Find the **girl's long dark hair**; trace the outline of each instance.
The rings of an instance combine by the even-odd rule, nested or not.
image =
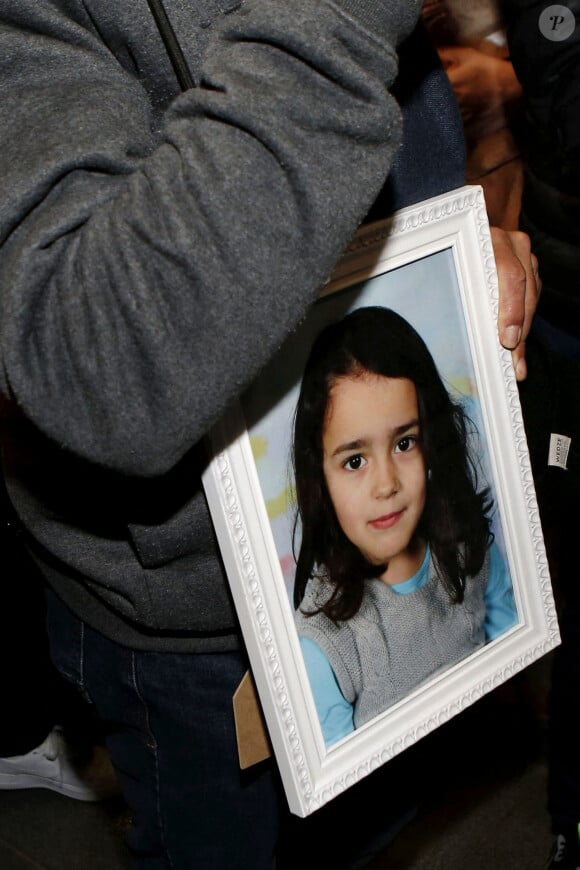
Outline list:
[[[407,321],[391,310],[379,306],[359,309],[327,327],[318,336],[310,352],[303,378],[295,417],[293,447],[293,461],[298,509],[294,532],[295,541],[299,519],[302,535],[297,564],[294,593],[295,607],[300,606],[309,578],[315,574],[331,585],[332,593],[321,610],[334,621],[347,620],[357,613],[362,601],[364,579],[381,575],[387,567],[371,565],[345,535],[337,520],[324,478],[322,438],[330,391],[337,378],[369,372],[391,378],[406,378],[414,383],[417,393],[423,456],[429,472],[426,505],[417,533],[429,543],[438,573],[452,600],[462,602],[467,577],[475,575],[481,569],[490,540],[490,515],[492,504],[488,488],[478,492],[477,472],[466,448],[470,423],[461,406],[452,401],[423,340]]]

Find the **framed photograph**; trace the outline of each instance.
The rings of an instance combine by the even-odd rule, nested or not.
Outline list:
[[[313,812],[556,646],[559,634],[511,355],[500,346],[497,333],[498,284],[482,188],[469,186],[413,206],[359,231],[306,319],[209,437],[211,459],[204,475],[204,484],[272,745],[292,812],[303,817]]]

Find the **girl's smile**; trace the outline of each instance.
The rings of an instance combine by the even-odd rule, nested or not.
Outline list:
[[[395,525],[398,521],[403,515],[403,511],[393,513],[382,516],[370,521],[370,525],[377,529],[385,529],[390,528]]]
[[[390,584],[402,582],[412,576],[420,566],[425,552],[425,544],[417,539],[416,532],[426,502],[426,471],[421,445],[417,393],[412,381],[405,378],[390,378],[362,371],[351,376],[337,378],[331,389],[323,433],[323,469],[330,496],[342,531],[371,564],[388,566],[381,579]]]

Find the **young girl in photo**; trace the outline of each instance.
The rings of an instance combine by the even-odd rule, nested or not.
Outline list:
[[[393,705],[424,681],[503,633],[518,621],[508,569],[490,530],[492,503],[487,489],[478,490],[477,472],[468,452],[468,421],[461,407],[450,398],[425,343],[405,319],[384,307],[361,308],[323,330],[314,343],[305,369],[295,417],[293,458],[301,536],[294,591],[298,631],[326,743],[330,745]]]

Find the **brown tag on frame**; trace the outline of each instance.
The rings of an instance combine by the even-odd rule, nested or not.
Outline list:
[[[233,697],[233,703],[240,768],[246,769],[266,759],[272,755],[272,751],[263,715],[252,674],[248,670],[239,685]]]

